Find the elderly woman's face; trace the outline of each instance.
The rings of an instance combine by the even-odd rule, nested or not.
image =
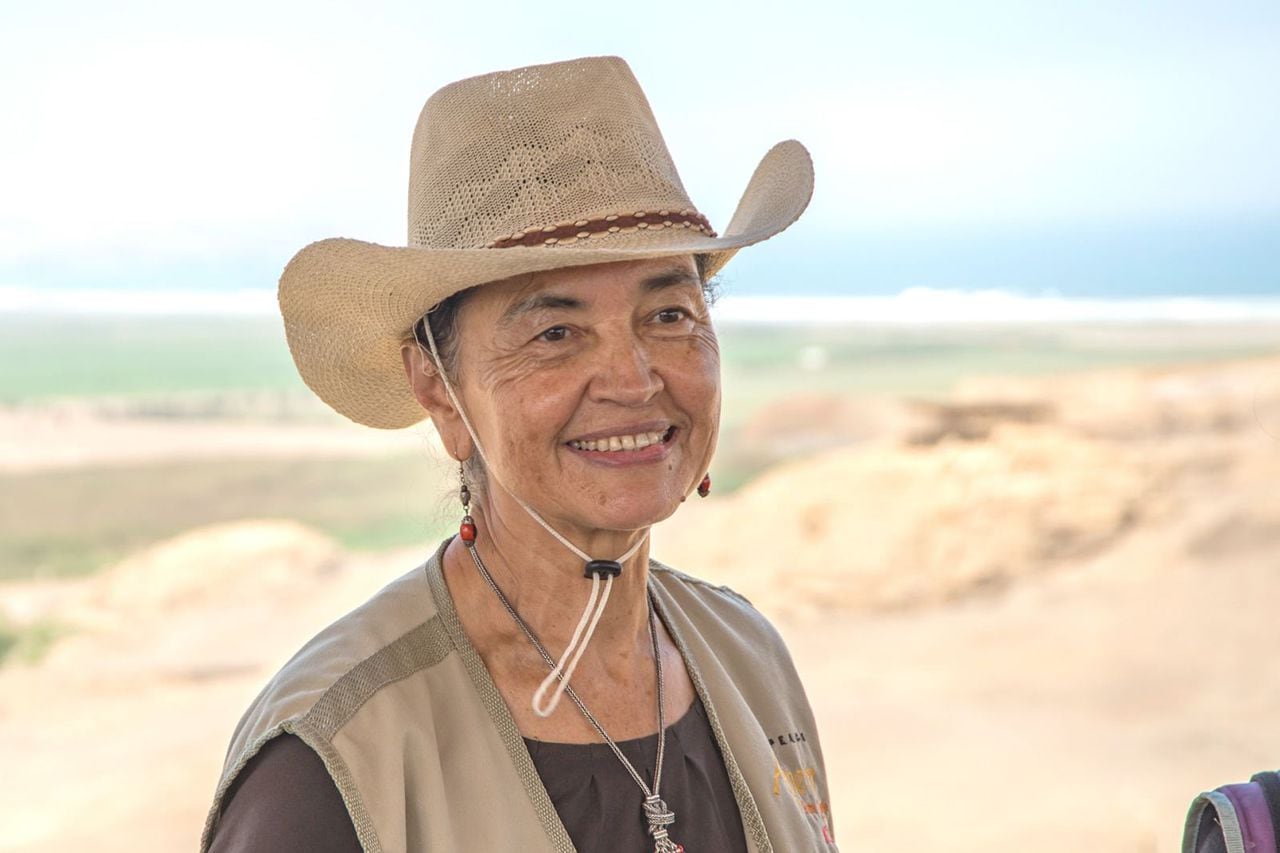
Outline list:
[[[458,367],[460,395],[498,481],[547,517],[582,528],[624,530],[640,528],[669,516],[707,471],[716,441],[720,408],[719,350],[692,256],[607,264],[551,271],[480,287],[464,304],[458,318]]]

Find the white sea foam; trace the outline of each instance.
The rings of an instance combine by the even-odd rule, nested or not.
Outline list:
[[[1033,296],[1002,290],[953,290],[913,287],[890,296],[723,296],[712,311],[720,323],[788,324],[884,324],[945,325],[995,323],[1171,322],[1192,323],[1242,322],[1255,321],[1280,322],[1280,296],[1199,296],[1112,298],[1082,298],[1048,294]]]
[[[942,325],[993,323],[1124,322],[1280,322],[1280,296],[1206,296],[1087,298],[1062,296],[1055,293],[1029,295],[1003,290],[959,290],[913,287],[889,296],[723,296],[712,311],[717,322],[765,324],[887,324]],[[65,289],[40,289],[0,285],[0,314],[33,313],[145,315],[223,315],[274,316],[278,310],[274,290],[246,289],[232,291]]]

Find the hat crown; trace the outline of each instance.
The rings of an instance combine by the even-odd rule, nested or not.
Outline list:
[[[618,57],[595,57],[482,75],[447,85],[428,98],[412,138],[408,205],[408,245],[416,248],[475,249],[525,230],[648,210],[693,208],[648,103],[628,65]]]

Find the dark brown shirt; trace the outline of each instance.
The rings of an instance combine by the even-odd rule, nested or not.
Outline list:
[[[292,735],[281,735],[268,742],[243,768],[227,793],[210,849],[212,853],[265,853],[269,851],[313,851],[317,853],[360,853],[361,849],[353,824],[337,789],[318,755],[300,739]]]
[[[228,792],[211,846],[211,853],[257,853],[294,850],[321,853],[360,853],[360,845],[341,797],[318,756],[296,736],[284,735],[274,738],[245,766]],[[532,759],[571,839],[579,851],[648,851],[654,848],[641,812],[642,792],[606,744],[551,743],[525,739]],[[660,795],[677,818],[670,830],[671,839],[699,853],[744,853],[747,849],[737,805],[702,703],[697,699],[683,717],[668,728]],[[620,742],[618,746],[649,783],[652,775],[658,737],[652,736]]]
[[[642,813],[643,792],[605,743],[570,744],[548,743],[525,739],[530,755],[576,848],[580,851],[651,851],[654,847]],[[726,771],[701,702],[696,700],[680,720],[667,728],[663,773],[659,794],[677,820],[669,829],[671,839],[690,851],[705,853],[743,853],[747,850],[740,817]],[[617,742],[619,748],[646,781],[651,784],[656,758],[657,736]]]

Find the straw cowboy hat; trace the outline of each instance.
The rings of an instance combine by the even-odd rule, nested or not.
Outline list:
[[[407,247],[391,247],[345,238],[325,239],[306,246],[287,264],[279,283],[279,301],[290,351],[305,383],[339,413],[363,425],[389,429],[410,426],[426,416],[405,379],[399,350],[413,323],[434,305],[460,290],[524,273],[588,264],[702,253],[709,254],[708,275],[719,269],[741,248],[776,235],[799,217],[813,193],[813,169],[807,150],[797,141],[783,141],[766,153],[753,174],[728,225],[719,236],[689,200],[642,90],[623,59],[599,56],[488,74],[446,85],[428,99],[418,120],[411,146]]]

